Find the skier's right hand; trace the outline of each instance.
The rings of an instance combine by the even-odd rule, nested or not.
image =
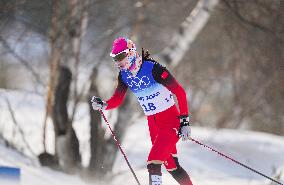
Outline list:
[[[95,96],[93,96],[91,100],[92,106],[94,110],[105,110],[107,106],[107,103],[99,98]]]

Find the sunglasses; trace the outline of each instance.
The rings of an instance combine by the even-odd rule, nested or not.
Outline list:
[[[110,55],[113,59],[113,61],[118,62],[122,61],[123,60],[127,57],[127,54],[131,51],[136,49],[126,49],[116,54],[114,54],[110,53]]]

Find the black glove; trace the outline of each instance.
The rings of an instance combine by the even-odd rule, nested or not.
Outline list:
[[[191,130],[189,122],[190,118],[189,115],[183,115],[179,116],[180,121],[180,125],[178,133],[178,137],[182,137],[183,142],[184,141],[188,139],[190,139],[191,134]]]

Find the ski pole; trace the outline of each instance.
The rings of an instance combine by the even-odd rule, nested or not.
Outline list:
[[[116,136],[109,123],[102,110],[99,110],[99,111],[108,127],[112,135],[114,140],[116,143],[116,144],[120,151],[123,155],[125,160],[133,175],[138,185],[141,185],[133,169],[130,164],[126,155],[122,148],[120,143],[116,137]]]
[[[230,157],[229,156],[222,153],[216,150],[211,147],[208,146],[204,144],[199,141],[195,140],[196,139],[191,138],[191,142],[192,141],[214,152],[215,152],[221,156],[226,158],[236,163],[237,164],[242,166],[262,176],[280,185],[284,185],[283,184],[274,179],[273,179],[270,177],[250,167]]]

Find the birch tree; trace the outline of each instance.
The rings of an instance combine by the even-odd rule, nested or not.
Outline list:
[[[180,62],[185,54],[190,48],[191,45],[194,41],[200,32],[204,27],[208,21],[212,12],[217,4],[218,4],[219,0],[199,0],[196,6],[185,20],[186,21],[182,22],[177,32],[173,37],[172,41],[170,42],[169,46],[166,47],[158,58],[159,58],[168,65],[172,68],[176,67]]]

